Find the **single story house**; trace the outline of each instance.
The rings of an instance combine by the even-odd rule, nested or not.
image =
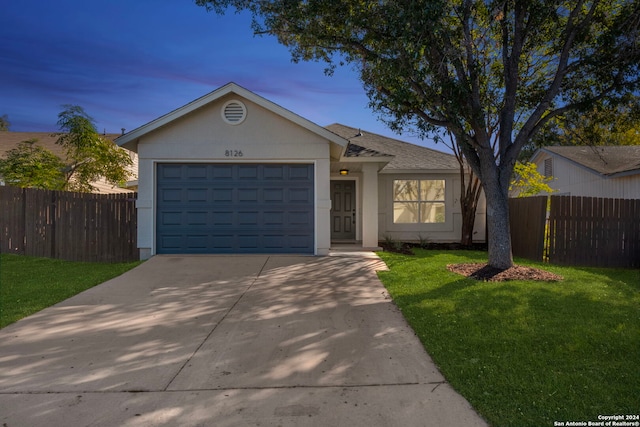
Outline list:
[[[139,154],[138,201],[138,245],[143,259],[156,254],[195,253],[286,253],[326,255],[335,243],[349,243],[367,248],[377,248],[379,239],[447,241],[460,241],[461,227],[459,200],[459,168],[455,156],[338,124],[324,128],[234,83],[229,84],[117,138],[115,143]],[[484,237],[484,206],[480,207],[476,223],[479,239]]]
[[[56,143],[58,136],[56,133],[48,132],[24,132],[0,131],[0,158],[5,158],[8,151],[18,147],[19,143],[29,141],[36,140],[36,145],[40,145],[62,159],[65,159],[66,155],[63,147]],[[113,194],[136,191],[137,185],[137,156],[135,152],[128,151],[133,163],[129,170],[131,175],[129,180],[124,187],[115,186],[103,179],[91,183],[94,188],[93,192],[101,194]],[[121,134],[103,134],[102,136],[113,142]],[[5,184],[0,175],[0,186]]]
[[[535,152],[530,161],[536,164],[538,172],[544,176],[554,178],[547,184],[555,190],[554,194],[563,195],[609,198],[634,199],[640,199],[640,146],[551,146],[539,149]]]

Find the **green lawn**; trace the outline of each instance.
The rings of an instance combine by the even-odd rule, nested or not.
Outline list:
[[[39,311],[94,286],[119,275],[140,264],[140,262],[122,263],[85,263],[23,256],[8,254],[0,254],[0,328]]]
[[[434,251],[416,250],[415,256],[383,252],[379,254],[391,269],[387,272],[380,272],[379,276],[449,383],[464,396],[492,426],[553,426],[555,421],[598,421],[598,415],[640,414],[640,270],[631,270],[561,267],[516,260],[520,264],[546,269],[565,277],[561,282],[514,281],[508,282],[479,282],[447,271],[446,264],[486,261],[486,253],[473,251]]]

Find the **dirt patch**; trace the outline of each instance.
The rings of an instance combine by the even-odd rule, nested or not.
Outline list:
[[[484,281],[528,280],[543,281],[562,281],[563,277],[547,271],[529,267],[520,266],[516,265],[506,270],[498,269],[490,266],[485,263],[468,263],[466,264],[453,264],[447,265],[448,270],[462,275],[468,277]]]

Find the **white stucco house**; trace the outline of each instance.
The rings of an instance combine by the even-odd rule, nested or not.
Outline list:
[[[120,137],[115,143],[138,154],[138,243],[142,259],[164,253],[284,253],[327,255],[334,244],[348,243],[365,248],[377,248],[380,239],[411,240],[427,239],[436,242],[455,242],[460,240],[461,220],[458,199],[460,185],[458,163],[452,155],[338,124],[322,127],[232,82]],[[477,239],[484,239],[484,204],[480,205],[476,222]]]
[[[538,172],[544,176],[554,178],[547,184],[555,190],[554,194],[575,196],[609,198],[632,199],[640,199],[640,146],[551,146],[541,148],[535,152],[530,161],[536,164]]]

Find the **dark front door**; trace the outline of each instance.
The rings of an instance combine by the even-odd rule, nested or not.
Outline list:
[[[331,200],[332,204],[331,213],[331,240],[355,240],[355,220],[356,216],[355,203],[355,181],[341,181],[331,181]]]

